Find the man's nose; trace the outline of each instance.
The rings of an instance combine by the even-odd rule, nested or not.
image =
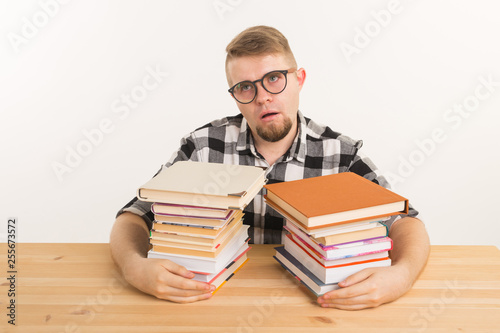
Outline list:
[[[256,88],[257,94],[255,99],[258,104],[264,104],[272,100],[272,94],[270,93],[263,87],[262,82],[258,82],[254,84],[256,84]]]

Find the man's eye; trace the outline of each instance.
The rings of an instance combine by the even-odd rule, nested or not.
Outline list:
[[[237,89],[243,92],[248,91],[254,88],[253,87],[253,86],[249,84],[245,83],[241,83],[243,84],[238,85]]]
[[[271,75],[268,79],[269,82],[275,82],[279,79],[278,75]]]

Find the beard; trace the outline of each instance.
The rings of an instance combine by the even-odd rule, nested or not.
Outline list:
[[[257,126],[256,130],[258,135],[264,140],[270,142],[276,142],[286,137],[286,136],[290,131],[292,127],[292,122],[289,117],[285,117],[283,123],[284,124],[271,124],[266,128],[261,127]]]

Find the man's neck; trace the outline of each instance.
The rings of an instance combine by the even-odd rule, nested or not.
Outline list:
[[[264,157],[270,166],[274,164],[277,160],[287,152],[293,143],[298,131],[298,127],[295,123],[295,129],[291,129],[287,136],[279,141],[275,142],[270,142],[263,139],[259,136],[252,133],[256,150]]]

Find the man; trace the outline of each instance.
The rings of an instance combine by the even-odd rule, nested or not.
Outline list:
[[[341,135],[304,117],[299,110],[299,94],[305,81],[306,71],[298,67],[286,39],[277,29],[264,26],[258,26],[247,29],[234,38],[227,47],[226,72],[231,94],[242,114],[215,121],[196,130],[182,139],[180,148],[166,165],[167,167],[180,160],[187,160],[262,166],[267,168],[267,177],[270,183],[304,178],[348,171],[355,172],[383,186],[387,186],[385,179],[379,175],[370,160],[359,155],[360,142]],[[147,259],[148,237],[152,221],[149,204],[134,199],[119,212],[110,237],[112,255],[127,281],[139,289],[160,298],[181,303],[197,301],[209,298],[214,288],[206,283],[190,280],[195,275],[169,260]],[[427,261],[429,250],[429,240],[423,223],[412,216],[419,214],[412,208],[407,216],[399,217],[390,221],[390,236],[395,244],[391,252],[392,266],[366,269],[352,275],[339,284],[342,288],[328,293],[317,299],[321,306],[352,310],[373,307],[396,299],[408,291]],[[245,210],[245,223],[250,224],[249,233],[254,243],[282,243],[283,221],[276,212],[265,205],[261,192]]]

